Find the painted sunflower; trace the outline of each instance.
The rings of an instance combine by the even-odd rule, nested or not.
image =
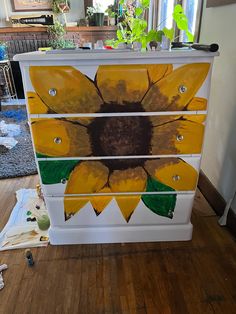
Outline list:
[[[147,158],[148,155],[200,154],[201,150],[205,115],[189,115],[187,111],[205,110],[207,102],[205,98],[194,97],[209,72],[210,63],[196,63],[181,66],[174,70],[171,64],[147,65],[125,65],[99,66],[94,82],[75,68],[70,66],[30,66],[30,78],[35,91],[28,93],[29,112],[33,114],[50,113],[64,114],[85,113],[121,113],[115,116],[109,115],[99,116],[32,119],[32,129],[37,156],[58,157],[65,157],[116,156],[115,160],[107,158],[99,160],[73,161],[73,167],[68,167],[69,171],[66,185],[65,194],[99,194],[74,198],[69,196],[64,197],[65,216],[67,220],[90,201],[97,215],[101,213],[114,197],[124,217],[128,221],[141,199],[149,209],[158,214],[172,218],[176,200],[176,194],[161,195],[157,194],[150,195],[143,192],[174,191],[194,190],[197,178],[197,171],[190,165],[179,158]],[[153,115],[149,113],[161,111],[185,111],[185,113],[169,115]],[[55,165],[61,161],[40,161],[40,167],[41,175],[46,164]],[[141,194],[119,195],[126,192]],[[133,155],[136,158],[126,158]],[[125,114],[134,112],[138,114]],[[108,195],[98,195],[103,193]]]

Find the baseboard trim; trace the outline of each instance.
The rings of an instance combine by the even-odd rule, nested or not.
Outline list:
[[[191,240],[192,236],[192,224],[189,222],[185,224],[159,225],[128,226],[119,226],[107,227],[109,226],[97,227],[92,226],[87,228],[81,227],[67,228],[50,226],[49,233],[50,244],[55,245],[80,244],[103,243],[116,243],[139,242],[149,242],[172,241],[187,241]]]
[[[224,199],[215,187],[201,169],[199,176],[198,187],[201,192],[211,206],[218,216],[221,216],[223,213],[226,205],[226,201]],[[236,237],[236,213],[230,208],[227,218],[227,225],[226,225],[233,235]]]

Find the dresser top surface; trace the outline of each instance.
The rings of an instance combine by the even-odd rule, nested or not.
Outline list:
[[[164,51],[166,50],[159,51],[139,52],[135,51],[119,50],[81,50],[56,50],[44,52],[37,51],[15,55],[14,58],[15,61],[40,61],[61,60],[65,61],[66,60],[105,60],[135,60],[133,59],[139,60],[146,59],[155,60],[159,60],[169,58],[212,58],[220,54],[217,52],[207,52],[198,50],[190,49],[185,50],[177,49],[179,50]]]

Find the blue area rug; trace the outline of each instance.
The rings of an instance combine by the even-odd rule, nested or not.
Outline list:
[[[8,149],[4,146],[0,144],[0,178],[6,178],[17,177],[35,174],[37,173],[37,169],[35,161],[34,156],[33,148],[28,124],[27,119],[27,114],[25,106],[16,107],[16,109],[7,109],[7,106],[4,106],[0,112],[0,122],[3,120],[7,124],[13,123],[19,125],[21,132],[13,138],[18,142],[12,149]],[[0,130],[0,136],[5,136],[7,135],[1,134]]]
[[[6,110],[1,112],[3,120],[4,119],[12,119],[15,123],[19,123],[23,121],[27,120],[27,113],[25,109],[15,109],[11,110]]]

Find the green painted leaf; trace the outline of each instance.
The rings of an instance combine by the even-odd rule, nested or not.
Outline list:
[[[142,200],[147,207],[153,212],[158,215],[170,218],[172,219],[176,203],[176,194],[146,194],[142,195]],[[175,191],[174,189],[164,184],[149,176],[148,178],[146,192],[169,191]]]
[[[149,175],[147,182],[146,192],[160,192],[175,191],[174,189],[160,182],[154,178],[150,176]]]
[[[55,160],[57,161],[51,160],[53,161],[39,161],[39,167],[43,185],[44,184],[53,184],[60,183],[63,178],[68,179],[70,174],[73,169],[79,162],[78,160]]]
[[[36,157],[39,158],[50,158],[50,156],[44,155],[36,152]]]

